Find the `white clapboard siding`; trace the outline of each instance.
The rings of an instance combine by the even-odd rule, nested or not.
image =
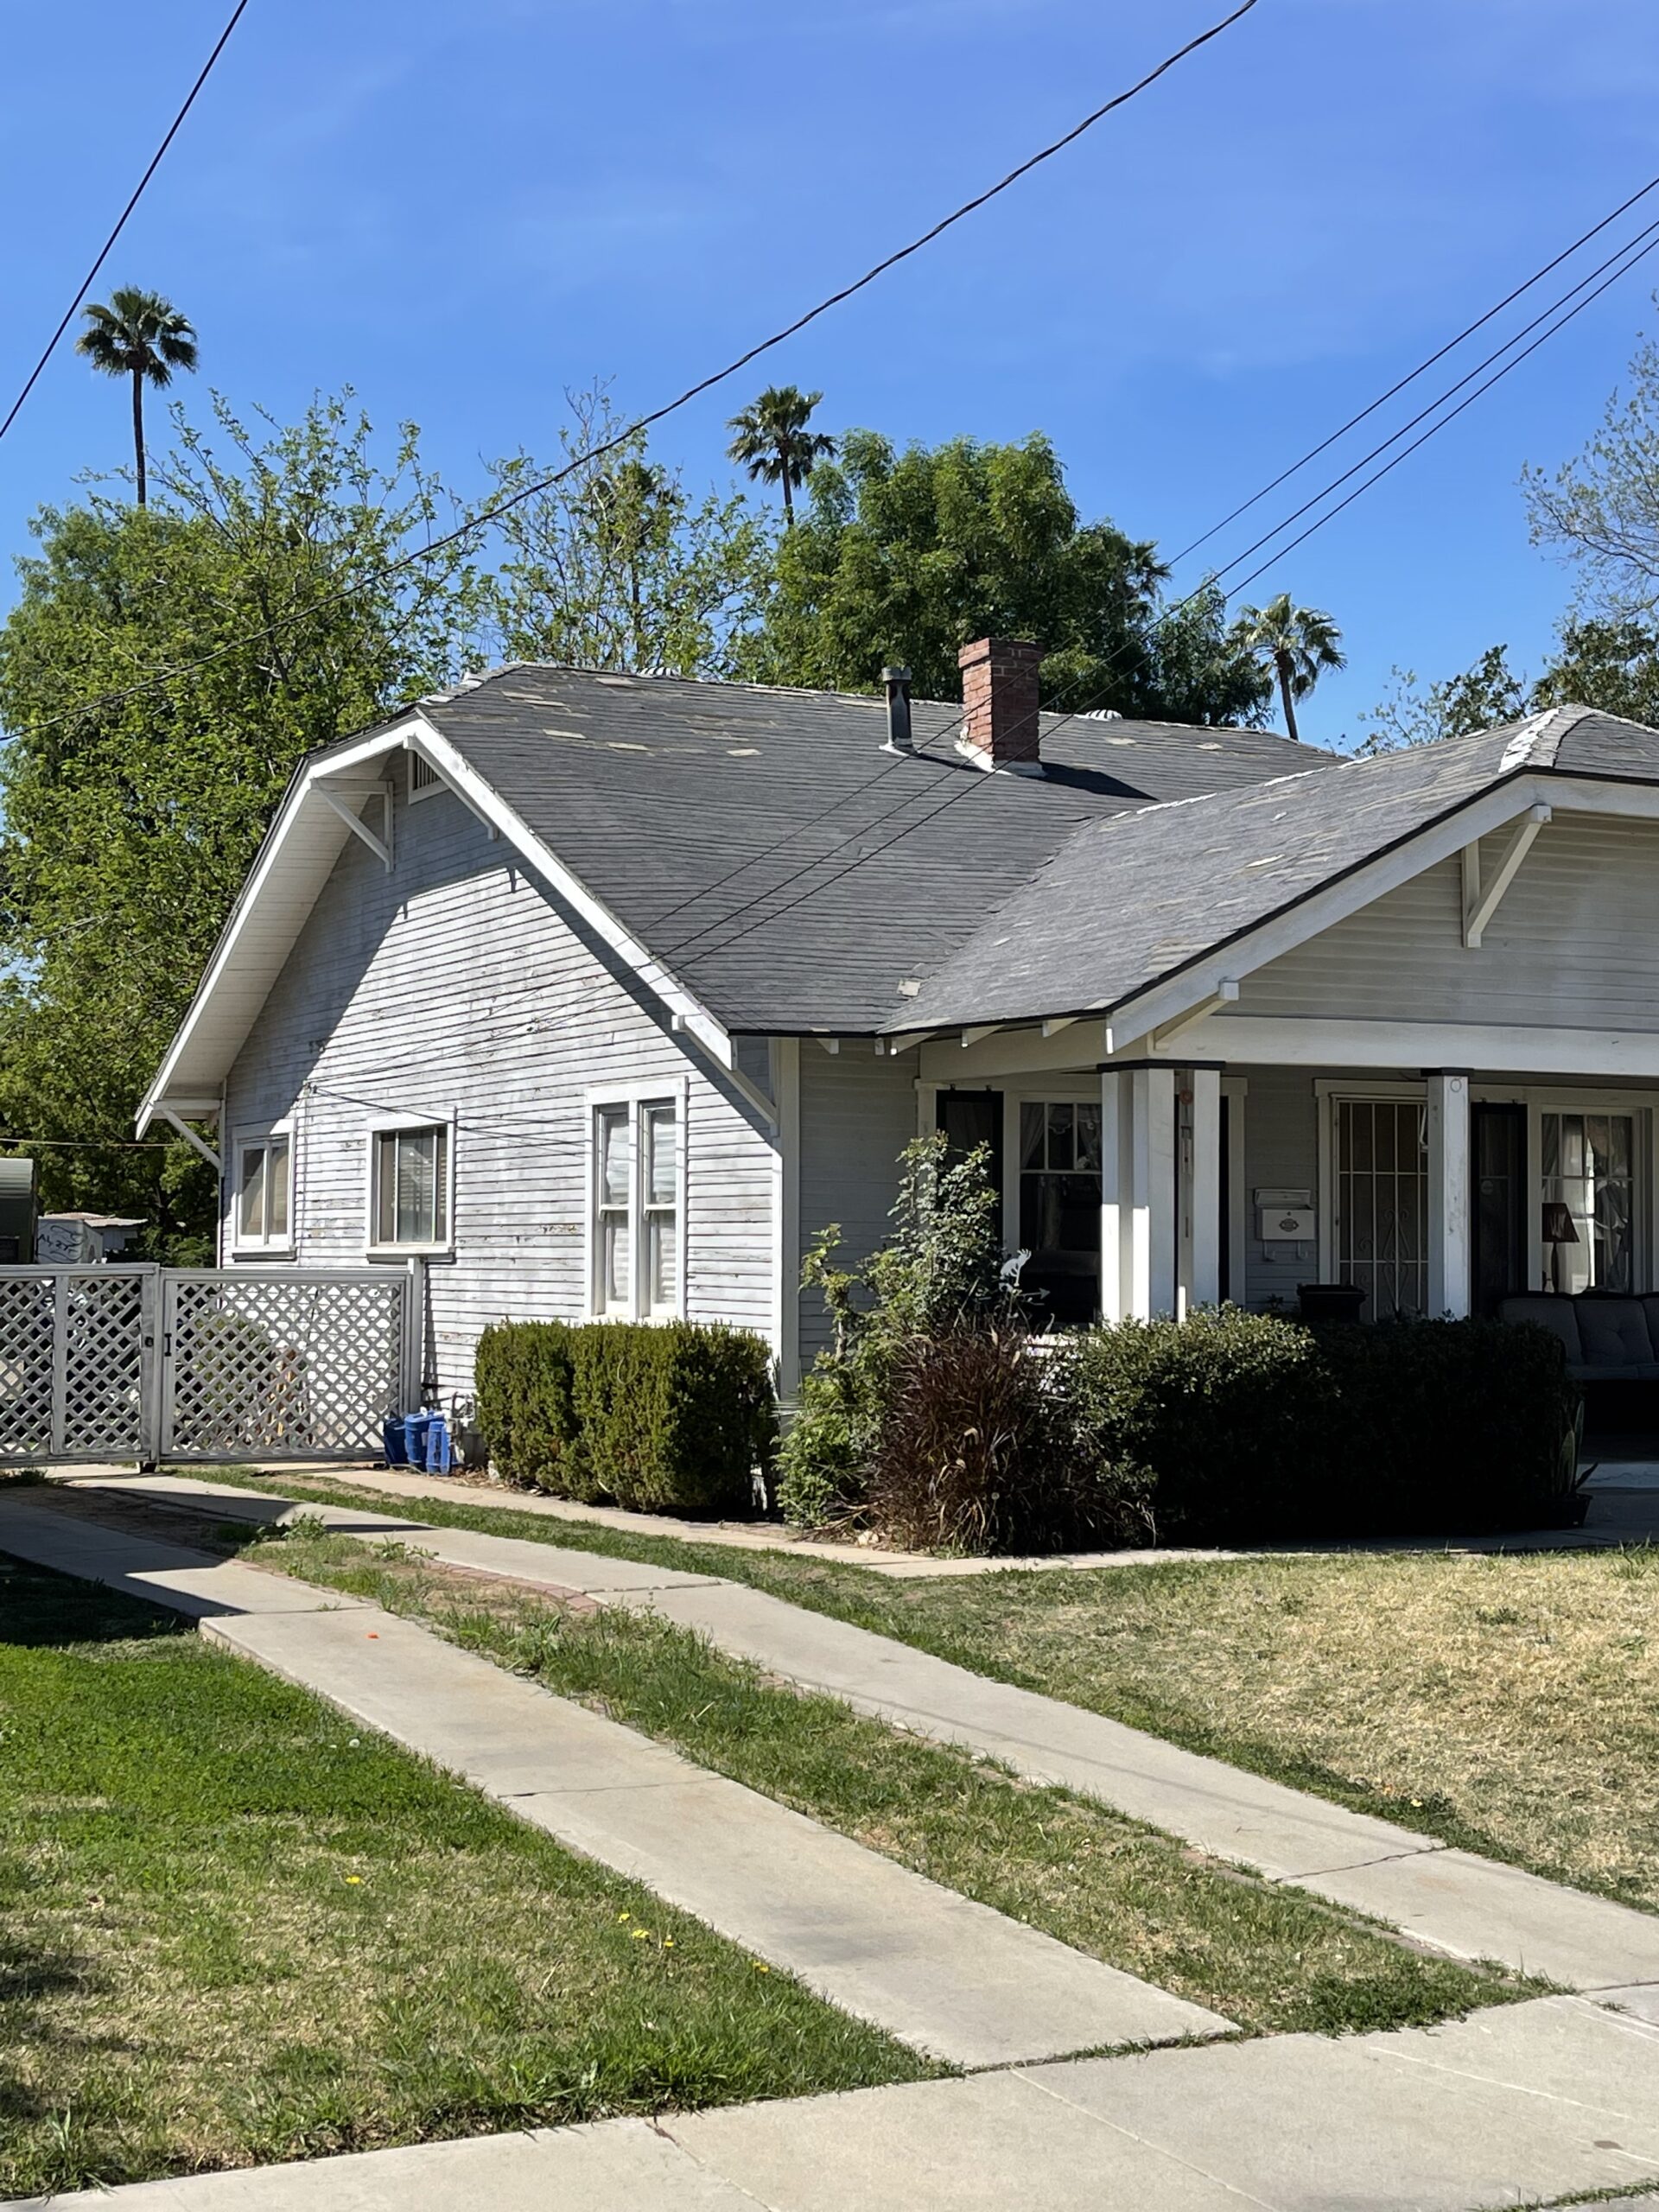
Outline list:
[[[1298,1284],[1319,1279],[1317,1243],[1306,1246],[1263,1243],[1258,1235],[1259,1217],[1254,1195],[1257,1189],[1308,1189],[1317,1205],[1319,1192],[1319,1120],[1314,1074],[1308,1071],[1252,1067],[1249,1071],[1248,1096],[1238,1103],[1244,1116],[1244,1262],[1243,1301],[1254,1307],[1276,1297],[1294,1306]]]
[[[848,1039],[833,1056],[814,1040],[804,1040],[800,1048],[800,1224],[803,1255],[823,1229],[838,1222],[844,1236],[838,1264],[855,1268],[887,1238],[898,1189],[899,1154],[918,1132],[914,1059],[876,1057],[870,1040]],[[801,1362],[805,1369],[830,1340],[831,1330],[820,1294],[809,1290],[802,1295],[800,1324]]]
[[[301,1264],[362,1263],[368,1234],[366,1129],[378,1111],[454,1119],[454,1256],[429,1263],[430,1340],[443,1393],[470,1389],[473,1351],[480,1329],[502,1316],[580,1319],[585,1314],[588,1091],[613,1085],[686,1085],[687,1311],[692,1319],[728,1321],[770,1335],[775,1325],[774,1171],[766,1126],[691,1047],[668,1033],[664,1014],[523,861],[447,791],[409,804],[397,775],[393,871],[350,840],[296,944],[228,1080],[225,1135],[290,1116],[294,1123],[296,1256]]]
[[[1236,1014],[1476,1021],[1481,1024],[1659,1031],[1654,947],[1659,941],[1659,823],[1560,813],[1541,830],[1477,950],[1465,950],[1461,931],[1462,871],[1456,858],[1435,867],[1243,981]],[[1509,839],[1507,830],[1484,839],[1480,847],[1483,880],[1491,881]]]

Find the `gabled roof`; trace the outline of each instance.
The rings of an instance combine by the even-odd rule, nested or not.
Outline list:
[[[1659,784],[1659,733],[1581,708],[1560,708],[1495,731],[1366,760],[1338,760],[1265,732],[1044,716],[1044,775],[985,774],[955,751],[959,707],[917,702],[914,754],[887,753],[884,702],[866,697],[518,665],[468,683],[302,763],[143,1109],[143,1116],[206,1114],[346,839],[355,832],[387,858],[374,832],[391,753],[422,752],[465,803],[602,936],[701,1046],[734,1071],[737,1033],[899,1033],[1113,1010],[1186,988],[1203,962],[1249,937],[1258,955],[1274,931],[1313,931],[1338,895],[1360,901],[1384,855],[1478,835],[1483,808],[1496,823],[1548,783]]]
[[[1027,882],[1084,824],[1131,808],[1326,763],[1330,757],[1268,732],[1045,715],[1043,779],[986,774],[956,752],[959,705],[914,703],[915,758],[884,753],[886,705],[874,697],[514,666],[421,709],[511,809],[729,1031],[872,1032],[910,1006],[901,986],[925,978],[952,954],[990,908]]]
[[[1330,758],[1268,732],[1045,715],[1043,777],[984,774],[954,750],[960,707],[919,701],[913,707],[915,754],[887,753],[885,702],[869,697],[515,664],[466,683],[302,762],[139,1116],[205,1116],[346,842],[356,832],[375,849],[390,757],[412,748],[607,941],[702,1046],[734,1070],[733,1036],[745,1031],[873,1033],[974,931],[987,909],[1023,885],[1085,823],[1148,801],[1246,783]]]
[[[1179,804],[1156,805],[1085,826],[930,977],[892,1031],[1110,1011],[1430,828],[1506,780],[1540,775],[1659,782],[1659,732],[1581,707],[1567,706],[1484,733],[1337,765]]]

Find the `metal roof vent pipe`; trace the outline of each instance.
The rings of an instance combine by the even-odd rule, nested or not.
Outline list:
[[[886,695],[887,736],[883,749],[894,753],[913,753],[911,701],[911,672],[904,666],[888,665],[882,668],[880,677]]]

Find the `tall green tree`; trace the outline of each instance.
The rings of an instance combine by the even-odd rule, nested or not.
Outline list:
[[[650,460],[643,433],[613,445],[621,427],[601,385],[568,395],[571,419],[562,430],[561,481],[521,500],[497,522],[501,556],[488,591],[495,636],[505,657],[632,672],[716,676],[731,672],[734,636],[755,619],[771,576],[772,527],[735,493],[689,492],[678,474]],[[493,466],[498,497],[522,490],[554,473],[523,452]]]
[[[1294,605],[1288,592],[1279,594],[1261,608],[1241,608],[1235,632],[1239,645],[1270,671],[1278,688],[1287,734],[1294,741],[1299,737],[1295,703],[1311,695],[1323,672],[1340,671],[1347,663],[1340,647],[1341,633],[1331,616],[1322,611]]]
[[[781,486],[786,528],[793,526],[795,492],[806,483],[819,462],[833,458],[836,442],[831,436],[810,430],[810,416],[823,397],[821,391],[804,395],[794,385],[767,388],[728,423],[734,435],[728,448],[729,457],[747,469],[751,479]]]
[[[75,346],[100,372],[130,379],[137,505],[147,505],[147,469],[143,419],[143,394],[147,385],[161,390],[170,384],[175,369],[194,372],[199,364],[195,330],[185,316],[158,293],[124,286],[114,290],[108,304],[95,303],[85,308],[85,327]]]
[[[46,1201],[143,1215],[165,1252],[200,1250],[215,1205],[211,1175],[183,1145],[133,1150],[132,1116],[171,1036],[297,759],[460,673],[476,622],[476,582],[465,549],[383,578],[383,565],[449,526],[454,511],[404,425],[384,462],[367,421],[340,399],[319,401],[296,427],[242,423],[219,402],[205,431],[183,423],[144,510],[99,495],[35,518],[37,550],[20,563],[20,596],[0,632],[0,1129],[21,1147],[41,1138]]]
[[[1109,521],[1081,521],[1052,445],[1039,434],[1007,445],[963,439],[900,451],[873,431],[847,433],[838,458],[814,471],[807,509],[778,546],[776,582],[761,621],[739,647],[741,671],[760,681],[852,690],[873,690],[884,662],[908,665],[918,696],[959,697],[961,645],[991,633],[1028,638],[1046,649],[1040,682],[1046,704],[1208,723],[1261,720],[1272,691],[1268,677],[1225,632],[1219,594],[1202,592],[1178,614],[1165,615],[1160,592],[1166,575],[1152,543],[1132,540]]]
[[[1366,757],[1472,734],[1519,719],[1532,709],[1528,687],[1509,665],[1505,645],[1489,647],[1474,664],[1459,675],[1423,687],[1414,671],[1394,669],[1392,691],[1364,716],[1366,728],[1355,751]]]

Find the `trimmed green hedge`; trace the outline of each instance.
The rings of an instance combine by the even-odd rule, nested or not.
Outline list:
[[[476,1357],[477,1417],[493,1464],[505,1479],[586,1503],[609,1503],[645,1510],[747,1514],[753,1510],[753,1469],[769,1469],[775,1444],[776,1414],[770,1351],[761,1338],[733,1328],[683,1322],[570,1324],[529,1321],[500,1323],[484,1332]]]
[[[1133,1489],[1163,1542],[1220,1542],[1449,1535],[1555,1525],[1572,1518],[1577,1471],[1578,1401],[1558,1338],[1544,1329],[1475,1319],[1318,1328],[1225,1307],[1176,1323],[1129,1324],[1079,1333],[1059,1356],[1054,1387],[1070,1405],[1076,1445],[1103,1491]]]

